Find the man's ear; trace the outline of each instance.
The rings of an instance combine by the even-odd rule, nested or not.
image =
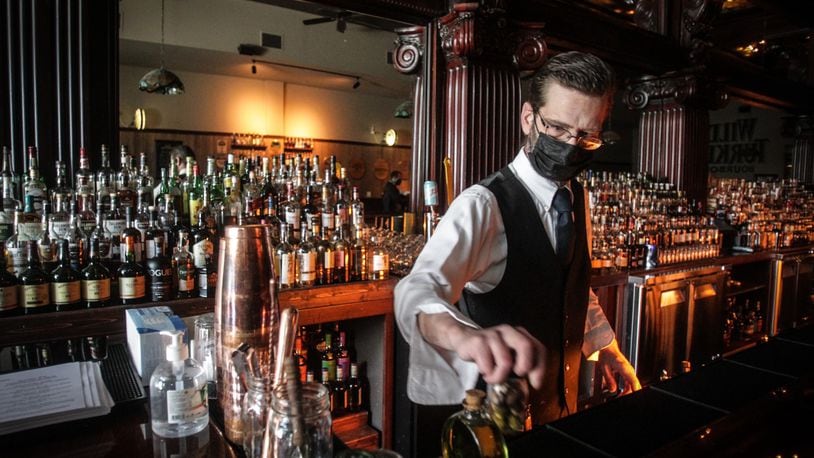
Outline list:
[[[534,120],[534,110],[529,102],[524,102],[521,109],[520,119],[521,127],[524,136],[528,136],[530,134]]]

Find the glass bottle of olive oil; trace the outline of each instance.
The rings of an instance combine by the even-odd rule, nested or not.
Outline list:
[[[444,458],[469,458],[473,457],[490,458],[508,458],[508,453],[504,439],[499,429],[488,416],[483,406],[485,394],[482,390],[473,389],[467,391],[463,404],[464,409],[448,418],[444,425],[442,439],[442,452]]]

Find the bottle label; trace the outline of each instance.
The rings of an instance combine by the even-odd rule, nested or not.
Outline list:
[[[26,254],[23,247],[7,247],[7,266],[9,266],[8,270],[17,276],[26,268],[27,264]]]
[[[187,292],[195,290],[195,277],[191,271],[179,271],[179,280],[178,287],[179,291]]]
[[[65,282],[51,283],[51,294],[53,302],[58,305],[75,303],[80,301],[81,297],[81,292],[80,281],[76,280],[77,281]]]
[[[309,253],[305,253],[300,255],[300,281],[303,282],[311,281],[315,280],[316,276],[316,252],[311,252]]]
[[[0,287],[0,311],[6,311],[14,309],[18,306],[18,295],[17,286],[13,285],[10,286]]]
[[[193,245],[193,254],[194,264],[196,268],[201,268],[205,266],[207,257],[212,258],[214,254],[214,250],[213,243],[208,239],[203,239]]]
[[[151,301],[159,301],[172,299],[173,281],[173,274],[171,266],[164,268],[148,269],[148,274],[150,278],[150,283]]]
[[[119,277],[119,291],[121,299],[137,299],[145,297],[145,276],[137,276],[135,277]]]
[[[364,208],[360,205],[353,209],[352,220],[353,227],[360,228],[364,226]]]
[[[200,388],[191,388],[183,390],[175,390],[167,391],[167,407],[168,423],[177,424],[191,422],[208,416],[208,401],[206,383]]]
[[[372,258],[372,270],[375,272],[389,271],[389,256],[386,254],[374,254]]]
[[[350,373],[351,363],[349,356],[340,356],[338,359],[338,367],[341,368],[343,375],[343,379],[347,378]]]
[[[109,300],[111,295],[111,282],[109,278],[105,279],[95,280],[82,280],[81,285],[81,296],[87,301],[98,301]]]
[[[287,253],[289,254],[282,254],[280,257],[280,273],[279,271],[280,283],[282,285],[291,285],[294,283],[295,275],[295,262],[293,254]]]
[[[105,220],[104,227],[110,232],[111,236],[120,236],[126,227],[126,220]]]
[[[41,262],[50,262],[56,260],[54,247],[53,243],[44,244],[42,243],[37,243],[39,257]]]
[[[334,267],[338,269],[341,269],[345,267],[345,253],[346,253],[344,249],[340,249],[342,250],[338,250],[334,251]]]
[[[157,255],[157,246],[162,245],[163,247],[164,241],[162,236],[154,236],[153,239],[147,239],[145,249],[146,258],[149,259],[155,258]]]
[[[51,221],[50,233],[51,239],[59,239],[64,238],[70,227],[70,221]]]
[[[140,241],[134,241],[134,254],[136,263],[142,263],[142,254],[141,256],[142,249],[142,245]],[[126,248],[126,243],[123,239],[119,246],[119,251],[121,258],[121,262],[127,262],[125,258]]]
[[[330,360],[322,360],[323,375],[326,371],[324,370],[327,369],[328,380],[332,381],[336,381],[336,366],[337,364],[335,358]]]
[[[42,224],[39,222],[30,222],[22,223],[22,222],[18,224],[18,240],[22,241],[26,241],[37,240],[42,232]]]
[[[81,220],[80,223],[80,227],[82,231],[86,234],[92,234],[96,227],[96,225],[95,220],[91,219],[89,220]]]
[[[341,208],[337,208],[336,213],[339,224],[344,225],[348,223],[348,211],[347,207],[343,207]]]
[[[300,214],[297,210],[291,211],[287,209],[285,212],[285,220],[288,225],[294,230],[298,230],[300,227]]]
[[[198,199],[190,199],[189,201],[190,223],[193,228],[198,225],[198,212],[202,205],[202,200]]]
[[[333,230],[335,227],[335,220],[333,212],[322,211],[321,219],[322,227]]]
[[[13,235],[13,224],[9,223],[0,223],[0,243],[2,243],[6,240]]]
[[[433,181],[425,181],[423,185],[424,195],[424,200],[425,206],[438,206],[438,193],[437,184]]]
[[[49,292],[49,284],[41,284],[39,285],[22,285],[22,296],[24,303],[24,307],[29,308],[35,308],[49,305],[50,301]]]
[[[323,261],[323,265],[325,269],[333,269],[335,266],[335,255],[333,251],[334,250],[326,250],[324,253]]]

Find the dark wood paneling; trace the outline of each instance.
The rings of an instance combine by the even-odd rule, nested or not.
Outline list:
[[[118,1],[93,2],[77,0],[4,1],[1,27],[4,31],[0,54],[4,68],[1,83],[7,92],[0,100],[0,117],[3,125],[0,129],[0,144],[9,146],[12,150],[16,171],[22,171],[27,164],[26,149],[28,145],[37,145],[42,173],[51,184],[55,174],[53,162],[60,159],[67,163],[69,177],[73,174],[79,146],[86,145],[93,154],[101,143],[113,144],[117,142],[118,104]]]

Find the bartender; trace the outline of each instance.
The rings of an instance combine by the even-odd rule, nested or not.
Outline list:
[[[409,274],[395,288],[395,310],[399,327],[410,346],[408,395],[415,403],[433,405],[461,403],[467,389],[483,383],[501,383],[511,376],[527,379],[530,386],[530,409],[533,424],[544,424],[576,411],[579,367],[582,355],[597,358],[608,388],[617,391],[616,377],[622,378],[624,392],[641,389],[633,368],[621,352],[590,284],[590,220],[586,193],[574,177],[587,167],[601,144],[600,131],[611,106],[614,89],[614,72],[605,62],[589,53],[569,52],[552,57],[532,79],[528,98],[522,105],[520,122],[527,141],[512,162],[495,174],[463,191],[453,202]]]

